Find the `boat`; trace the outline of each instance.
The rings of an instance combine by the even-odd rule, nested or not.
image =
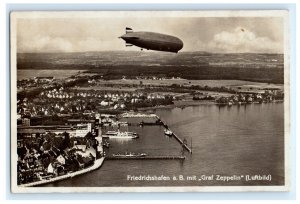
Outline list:
[[[123,154],[117,153],[119,154],[112,154],[113,157],[126,158],[131,158],[144,157],[148,155],[145,153],[135,153],[129,152],[128,154],[127,152]]]
[[[118,131],[108,131],[104,134],[101,136],[104,138],[108,138],[112,139],[111,138],[121,139],[125,138],[123,139],[135,139],[139,137],[137,133],[131,132],[126,132],[128,131],[122,132],[121,133],[118,129]]]
[[[168,129],[165,129],[164,131],[165,135],[170,136],[174,135],[173,134],[173,132]]]

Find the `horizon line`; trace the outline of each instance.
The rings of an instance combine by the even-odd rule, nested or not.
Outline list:
[[[182,51],[177,53],[173,53],[158,51],[150,51],[145,52],[141,51],[133,51],[115,50],[104,50],[102,51],[82,51],[64,52],[59,51],[55,52],[56,51],[52,52],[16,52],[16,54],[56,54],[60,53],[58,54],[82,53],[88,53],[113,52],[134,52],[149,53],[153,53],[158,52],[167,54],[171,54],[190,53],[194,53],[199,52],[209,54],[283,54],[285,53],[269,52],[217,52],[199,51]]]

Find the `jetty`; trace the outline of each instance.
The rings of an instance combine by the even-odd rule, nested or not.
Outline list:
[[[172,135],[183,147],[184,148],[190,153],[192,154],[192,149],[191,148],[187,146],[187,144],[182,141],[184,140],[182,140],[174,133],[172,133]]]
[[[180,156],[182,155],[176,156],[172,156],[168,155],[170,156],[145,156],[141,157],[137,156],[124,157],[114,156],[106,156],[105,159],[108,160],[185,160],[185,156]]]
[[[183,140],[173,132],[169,129],[168,125],[165,123],[159,118],[158,118],[160,122],[164,127],[165,129],[170,131],[173,133],[169,136],[172,136],[181,144],[183,148],[189,152],[191,155],[192,153],[192,148],[190,148],[187,144],[185,140]]]

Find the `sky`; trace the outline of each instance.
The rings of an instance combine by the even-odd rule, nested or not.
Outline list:
[[[98,18],[81,18],[80,16],[72,18],[19,18],[17,21],[17,52],[76,52],[99,51],[110,51],[112,50],[137,51],[141,49],[137,47],[126,47],[124,40],[117,38],[125,33],[125,27],[130,27],[135,31],[146,31],[157,32],[165,34],[173,35],[181,39],[184,43],[183,51],[200,51],[224,53],[243,53],[247,52],[266,53],[284,53],[284,47],[283,18],[277,17],[174,17],[129,17],[123,18],[115,16]]]

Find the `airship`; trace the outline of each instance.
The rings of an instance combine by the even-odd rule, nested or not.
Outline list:
[[[150,50],[160,51],[171,52],[176,53],[183,48],[183,41],[178,38],[174,36],[159,33],[151,32],[146,32],[142,31],[138,32],[133,32],[132,28],[126,27],[126,34],[123,35],[119,37],[119,38],[123,39],[126,43],[126,47],[128,46],[132,46],[134,45],[141,48],[141,50],[145,49]]]

